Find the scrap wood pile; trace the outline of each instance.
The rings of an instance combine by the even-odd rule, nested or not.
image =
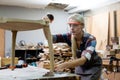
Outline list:
[[[72,60],[71,57],[72,57],[71,48],[65,43],[55,43],[57,44],[53,44],[54,54],[54,59],[55,65],[61,64],[61,63]],[[43,67],[49,69],[50,69],[50,62],[49,51],[49,47],[48,46],[44,46],[44,47],[43,51],[44,49],[44,53],[40,53],[39,56],[41,57],[40,62],[41,62]],[[67,72],[71,72],[71,69],[66,69],[63,71]]]

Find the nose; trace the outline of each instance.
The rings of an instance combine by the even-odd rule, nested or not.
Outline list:
[[[74,32],[74,27],[70,27],[70,31],[73,32]]]

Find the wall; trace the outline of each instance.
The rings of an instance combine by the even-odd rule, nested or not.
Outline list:
[[[84,13],[85,16],[90,16],[95,15],[101,13],[112,11],[116,10],[120,10],[120,2],[116,3],[106,6],[98,8],[92,9],[94,10],[89,10]]]
[[[113,11],[117,11],[117,32],[118,32],[117,34],[119,37],[120,33],[119,35],[120,30],[119,32],[119,25],[120,27],[119,22],[120,16],[119,18],[120,8],[120,3],[116,3],[111,5],[110,5],[100,8],[89,11],[88,11],[85,13],[84,14],[86,22],[86,31],[93,34],[96,38],[97,40],[97,45],[96,49],[103,50],[107,49],[106,48],[106,45],[109,43],[111,43],[111,39],[110,38],[114,36],[114,20]],[[108,30],[110,31],[108,35]],[[109,15],[110,13],[110,17]],[[109,34],[109,38],[108,36]]]
[[[63,33],[68,32],[68,26],[66,20],[67,22],[68,13],[61,9],[52,8],[42,9],[32,9],[28,8],[16,7],[4,6],[0,6],[0,16],[4,17],[13,18],[20,18],[27,19],[38,20],[40,19],[48,13],[52,13],[54,15],[55,19],[53,23],[51,24],[50,25],[51,32],[52,34]],[[41,41],[44,42],[46,40],[43,33],[42,29],[40,29],[38,30],[28,31],[18,32],[16,42],[17,43],[21,40],[25,40],[25,42],[30,43],[31,43],[31,42],[35,44]],[[8,52],[9,54],[11,50],[11,31],[6,30],[5,35],[5,52],[8,56]]]

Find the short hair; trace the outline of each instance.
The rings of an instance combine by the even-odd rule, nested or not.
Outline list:
[[[70,19],[75,20],[75,21],[80,23],[84,25],[84,19],[82,15],[77,13],[73,14],[68,18],[68,24]]]

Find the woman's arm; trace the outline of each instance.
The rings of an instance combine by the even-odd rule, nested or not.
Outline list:
[[[62,71],[67,68],[73,68],[77,66],[83,65],[86,61],[87,60],[83,55],[82,57],[74,60],[63,63],[56,66],[55,69],[57,71]]]
[[[60,71],[59,70],[66,68],[74,68],[74,67],[83,65],[87,62],[85,61],[89,61],[91,59],[91,55],[94,51],[95,50],[96,42],[95,38],[91,38],[87,41],[86,45],[86,49],[82,52],[81,57],[68,62],[63,63],[57,66],[56,69],[56,70]]]

